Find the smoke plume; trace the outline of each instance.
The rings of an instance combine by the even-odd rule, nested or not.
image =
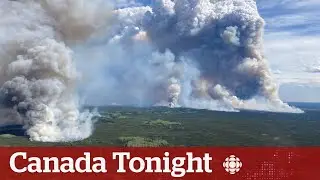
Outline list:
[[[92,129],[92,113],[79,111],[79,103],[76,93],[76,83],[79,78],[79,74],[76,69],[73,53],[70,47],[74,43],[83,42],[96,33],[105,26],[110,12],[103,1],[69,0],[26,0],[14,1],[4,0],[0,2],[0,13],[1,17],[0,34],[1,49],[0,54],[0,72],[1,76],[0,80],[1,86],[0,90],[1,104],[1,125],[16,124],[23,124],[26,131],[31,140],[40,141],[71,141],[83,139],[91,135]]]
[[[146,106],[161,105],[173,107],[188,107],[227,111],[236,111],[240,109],[250,109],[287,112],[302,112],[291,107],[281,101],[278,95],[278,88],[273,80],[266,60],[263,55],[263,36],[264,22],[259,14],[254,0],[155,0],[149,7],[132,1],[113,1],[113,10],[102,0],[22,0],[16,1],[2,0],[0,4],[0,47],[0,69],[1,125],[16,124],[23,124],[31,140],[42,141],[71,141],[83,139],[91,135],[93,113],[85,111],[81,113],[81,101],[93,105],[119,104],[123,105]]]
[[[141,106],[160,105],[175,107],[181,106],[186,107],[233,111],[241,109],[248,109],[285,112],[302,112],[299,110],[291,107],[281,101],[278,95],[278,88],[272,77],[267,61],[263,54],[263,39],[264,21],[259,14],[254,0],[156,0],[149,6],[143,6],[132,1],[126,4],[122,1],[121,6],[117,0],[115,7],[125,7],[113,10],[113,18],[116,23],[103,41],[95,41],[95,46],[88,46],[77,49],[83,58],[95,54],[96,66],[92,64],[92,73],[87,72],[91,85],[83,90],[91,103],[104,104],[103,103]],[[96,99],[90,99],[95,94],[104,94]],[[97,72],[101,72],[104,76],[97,77]],[[87,63],[84,68],[88,69]],[[104,89],[102,93],[99,89]],[[97,71],[100,67],[101,71]]]

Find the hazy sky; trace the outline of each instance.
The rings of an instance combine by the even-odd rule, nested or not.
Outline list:
[[[265,19],[267,24],[265,34],[265,53],[275,77],[280,86],[280,94],[282,99],[286,101],[320,102],[320,46],[318,45],[320,41],[320,0],[257,0],[257,2],[260,13]],[[143,4],[147,4],[151,2],[151,0],[113,0],[121,7],[131,6],[138,3]]]
[[[320,102],[320,48],[319,44],[320,40],[320,0],[257,0],[258,7],[267,24],[265,35],[265,52],[275,76],[281,85],[281,89],[280,93],[283,100],[290,101],[313,101]]]

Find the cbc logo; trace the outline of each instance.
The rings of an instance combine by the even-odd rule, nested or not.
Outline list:
[[[239,158],[234,155],[232,155],[226,158],[224,163],[223,164],[224,169],[225,167],[226,172],[227,172],[233,175],[240,171],[241,167],[242,167],[242,163]]]

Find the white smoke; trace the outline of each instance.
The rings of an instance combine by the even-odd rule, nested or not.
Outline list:
[[[80,105],[76,95],[76,83],[80,76],[76,69],[72,50],[67,46],[71,46],[75,43],[82,42],[99,32],[99,30],[104,28],[110,15],[110,10],[103,1],[96,0],[92,1],[80,0],[26,0],[14,1],[4,0],[0,2],[0,42],[1,47],[0,56],[1,89],[0,90],[2,103],[1,116],[8,118],[1,119],[2,125],[11,124],[23,124],[27,134],[31,140],[40,141],[73,141],[86,138],[92,134],[92,113],[79,111]]]
[[[91,135],[93,114],[89,112],[80,112],[80,101],[85,99],[86,103],[95,105],[116,104],[142,106],[162,105],[174,107],[187,107],[229,111],[236,111],[240,109],[250,109],[287,112],[302,112],[282,102],[278,96],[278,88],[273,80],[266,60],[263,55],[263,35],[264,21],[259,15],[254,0],[157,0],[145,7],[135,1],[113,1],[115,8],[111,11],[105,0],[24,0],[16,1],[2,0],[0,4],[0,49],[1,117],[1,125],[14,124],[23,124],[31,140],[42,141],[71,141],[83,139]],[[77,94],[78,89],[81,95],[79,100]],[[131,5],[140,7],[127,7]]]
[[[130,1],[137,7],[129,7],[115,10],[112,15],[116,23],[106,37],[102,42],[96,41],[95,47],[87,46],[78,50],[83,57],[95,55],[96,65],[102,68],[103,78],[97,78],[97,67],[87,74],[91,85],[86,87],[97,87],[84,90],[91,99],[87,102],[101,104],[110,103],[129,105],[164,105],[177,107],[182,106],[186,107],[233,111],[240,109],[251,109],[268,111],[291,112],[302,112],[299,110],[291,107],[281,101],[278,95],[278,87],[273,79],[267,62],[263,55],[263,36],[264,22],[259,14],[254,0],[156,0],[149,6],[141,6],[134,1]],[[93,94],[102,94],[98,89],[103,89],[104,95],[91,100]],[[89,68],[86,63],[84,69]]]

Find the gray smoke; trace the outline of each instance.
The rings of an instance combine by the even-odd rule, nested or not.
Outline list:
[[[76,83],[80,76],[76,69],[72,50],[67,46],[71,46],[75,43],[82,42],[99,32],[105,26],[110,15],[110,11],[106,4],[102,1],[95,0],[89,2],[85,0],[26,0],[14,1],[4,0],[0,2],[0,43],[1,48],[0,55],[0,72],[1,76],[0,81],[1,85],[0,92],[2,102],[1,107],[1,125],[16,124],[23,124],[25,129],[31,140],[40,141],[71,141],[83,139],[91,135],[92,129],[92,113],[79,111],[80,105],[76,93]]]
[[[291,107],[281,101],[278,95],[278,87],[273,79],[267,62],[263,55],[263,38],[264,22],[259,14],[254,0],[156,0],[149,6],[128,7],[121,9],[116,9],[113,13],[113,18],[116,23],[103,41],[96,41],[95,46],[81,48],[77,51],[81,52],[83,57],[95,55],[96,63],[102,70],[103,78],[96,78],[97,68],[92,68],[94,73],[87,73],[93,88],[84,90],[89,98],[94,94],[102,94],[98,89],[103,89],[105,95],[88,101],[92,103],[102,104],[107,102],[111,104],[139,105],[143,106],[150,105],[164,105],[174,107],[182,106],[187,107],[234,111],[238,109],[250,109],[287,112],[302,112],[299,110]],[[129,4],[134,4],[131,0]],[[87,64],[83,67],[88,68]]]
[[[113,10],[107,5],[105,0],[22,0],[16,1],[2,0],[0,4],[0,69],[1,125],[22,124],[31,140],[42,141],[71,141],[83,139],[92,134],[92,118],[95,114],[87,111],[81,112],[81,102],[94,105],[114,104],[144,106],[162,105],[173,107],[188,107],[227,111],[236,111],[240,109],[251,109],[288,112],[302,112],[282,102],[278,96],[278,88],[273,80],[266,60],[263,55],[263,37],[264,21],[259,15],[254,0],[156,0],[149,6],[142,6],[134,1],[115,1]],[[80,98],[76,95],[80,92]]]

